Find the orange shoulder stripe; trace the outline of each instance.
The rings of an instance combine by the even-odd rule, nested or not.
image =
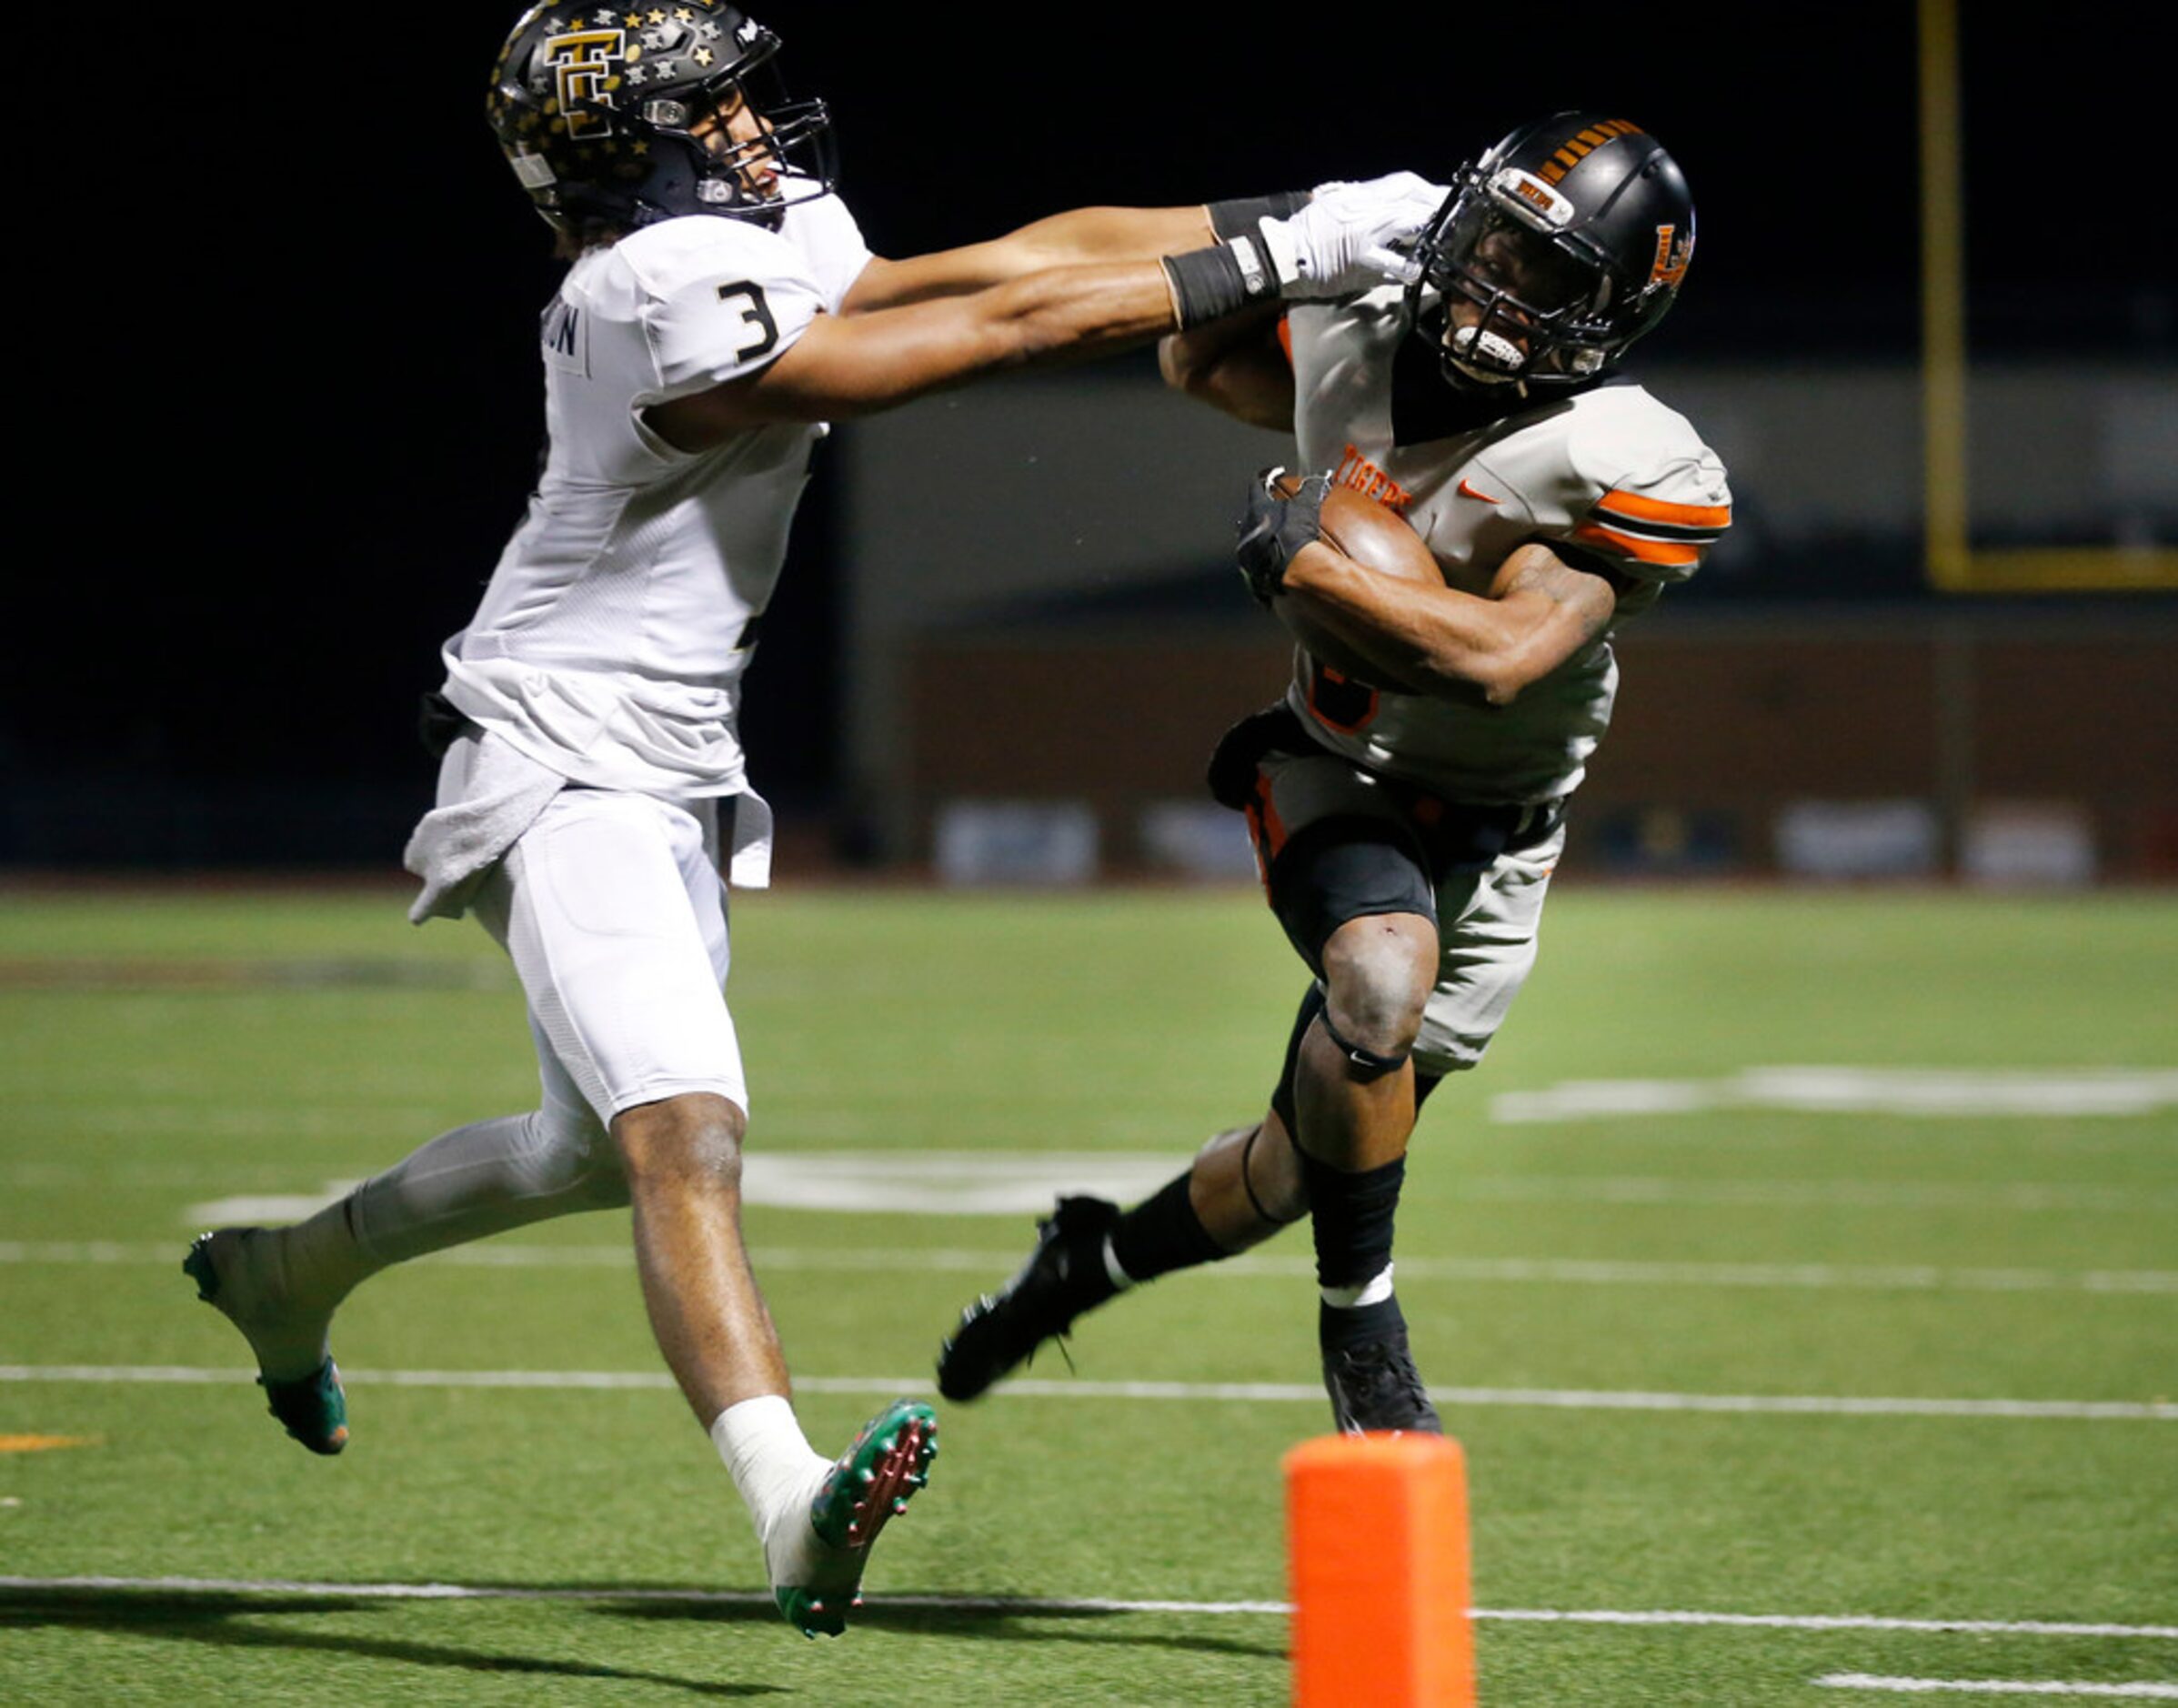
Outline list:
[[[1700,560],[1701,548],[1693,545],[1669,543],[1640,538],[1591,522],[1576,528],[1574,537],[1578,539],[1600,545],[1644,563],[1670,566],[1692,565]]]
[[[1642,520],[1665,522],[1686,527],[1722,529],[1731,526],[1731,506],[1723,505],[1710,506],[1681,504],[1614,488],[1597,500],[1596,509],[1631,521]]]

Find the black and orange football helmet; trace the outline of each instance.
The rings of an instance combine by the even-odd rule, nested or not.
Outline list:
[[[1450,194],[1417,244],[1418,276],[1409,293],[1415,321],[1437,340],[1447,381],[1464,391],[1484,391],[1511,383],[1545,392],[1592,379],[1663,318],[1675,298],[1695,246],[1695,210],[1684,176],[1671,155],[1638,125],[1590,113],[1566,111],[1517,128],[1455,175]],[[1464,297],[1482,311],[1474,324],[1458,327],[1447,309],[1454,297]]]

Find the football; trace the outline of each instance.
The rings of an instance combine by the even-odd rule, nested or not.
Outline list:
[[[1400,515],[1353,489],[1332,486],[1320,509],[1320,529],[1326,542],[1375,572],[1400,580],[1442,586],[1442,573],[1427,544]],[[1320,618],[1320,608],[1307,592],[1296,588],[1280,592],[1272,598],[1271,610],[1300,646],[1324,665],[1350,680],[1376,688],[1411,692],[1416,690],[1355,652]],[[1299,487],[1300,477],[1289,473],[1277,478],[1277,490],[1288,496]]]

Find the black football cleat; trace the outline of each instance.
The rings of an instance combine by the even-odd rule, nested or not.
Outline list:
[[[1401,1327],[1383,1338],[1324,1348],[1323,1373],[1338,1431],[1349,1434],[1379,1432],[1424,1432],[1440,1435],[1445,1432],[1411,1358],[1407,1332]]]
[[[1120,1214],[1118,1205],[1093,1197],[1061,1197],[1052,1215],[1039,1223],[1039,1241],[1023,1267],[998,1293],[984,1295],[964,1311],[953,1335],[942,1344],[936,1369],[940,1395],[956,1402],[976,1399],[1007,1373],[1030,1359],[1043,1341],[1065,1337],[1079,1315],[1112,1296],[1117,1290],[1104,1264],[1105,1241]]]

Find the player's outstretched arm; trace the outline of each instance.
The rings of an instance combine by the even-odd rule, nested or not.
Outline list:
[[[984,288],[1050,267],[1152,258],[1193,250],[1213,240],[1250,243],[1289,296],[1333,296],[1369,287],[1387,276],[1404,276],[1405,247],[1436,211],[1445,191],[1411,173],[1399,172],[1367,180],[1327,183],[1313,190],[1165,208],[1089,207],[1051,216],[988,243],[897,261],[872,260],[848,292],[842,311],[850,316]]]
[[[647,423],[676,447],[699,451],[738,431],[777,421],[829,420],[868,414],[1005,368],[1094,357],[1242,313],[1258,304],[1363,290],[1406,264],[1399,247],[1418,231],[1430,212],[1399,174],[1392,179],[1337,187],[1288,217],[1263,217],[1250,233],[1149,260],[1046,269],[981,290],[853,315],[818,316],[762,368],[646,411]],[[738,297],[746,286],[721,286],[720,296]]]
[[[976,291],[1052,267],[1154,258],[1208,245],[1216,239],[1208,208],[1198,205],[1161,208],[1093,207],[1073,210],[1034,222],[995,240],[898,259],[873,258],[857,278],[841,308],[848,316]]]
[[[1588,646],[1609,627],[1617,608],[1617,590],[1609,578],[1570,563],[1547,545],[1531,541],[1512,552],[1494,576],[1487,597],[1378,575],[1320,538],[1302,547],[1285,567],[1283,588],[1308,595],[1315,613],[1364,655],[1425,691],[1435,686],[1466,694],[1478,688],[1490,705],[1506,704]]]
[[[1052,269],[981,291],[851,316],[818,315],[794,343],[762,369],[708,390],[650,407],[645,418],[670,443],[690,452],[708,447],[739,431],[777,422],[839,420],[881,412],[928,394],[1009,369],[1085,359],[1147,342],[1174,327],[1175,297],[1164,267],[1155,261]]]

